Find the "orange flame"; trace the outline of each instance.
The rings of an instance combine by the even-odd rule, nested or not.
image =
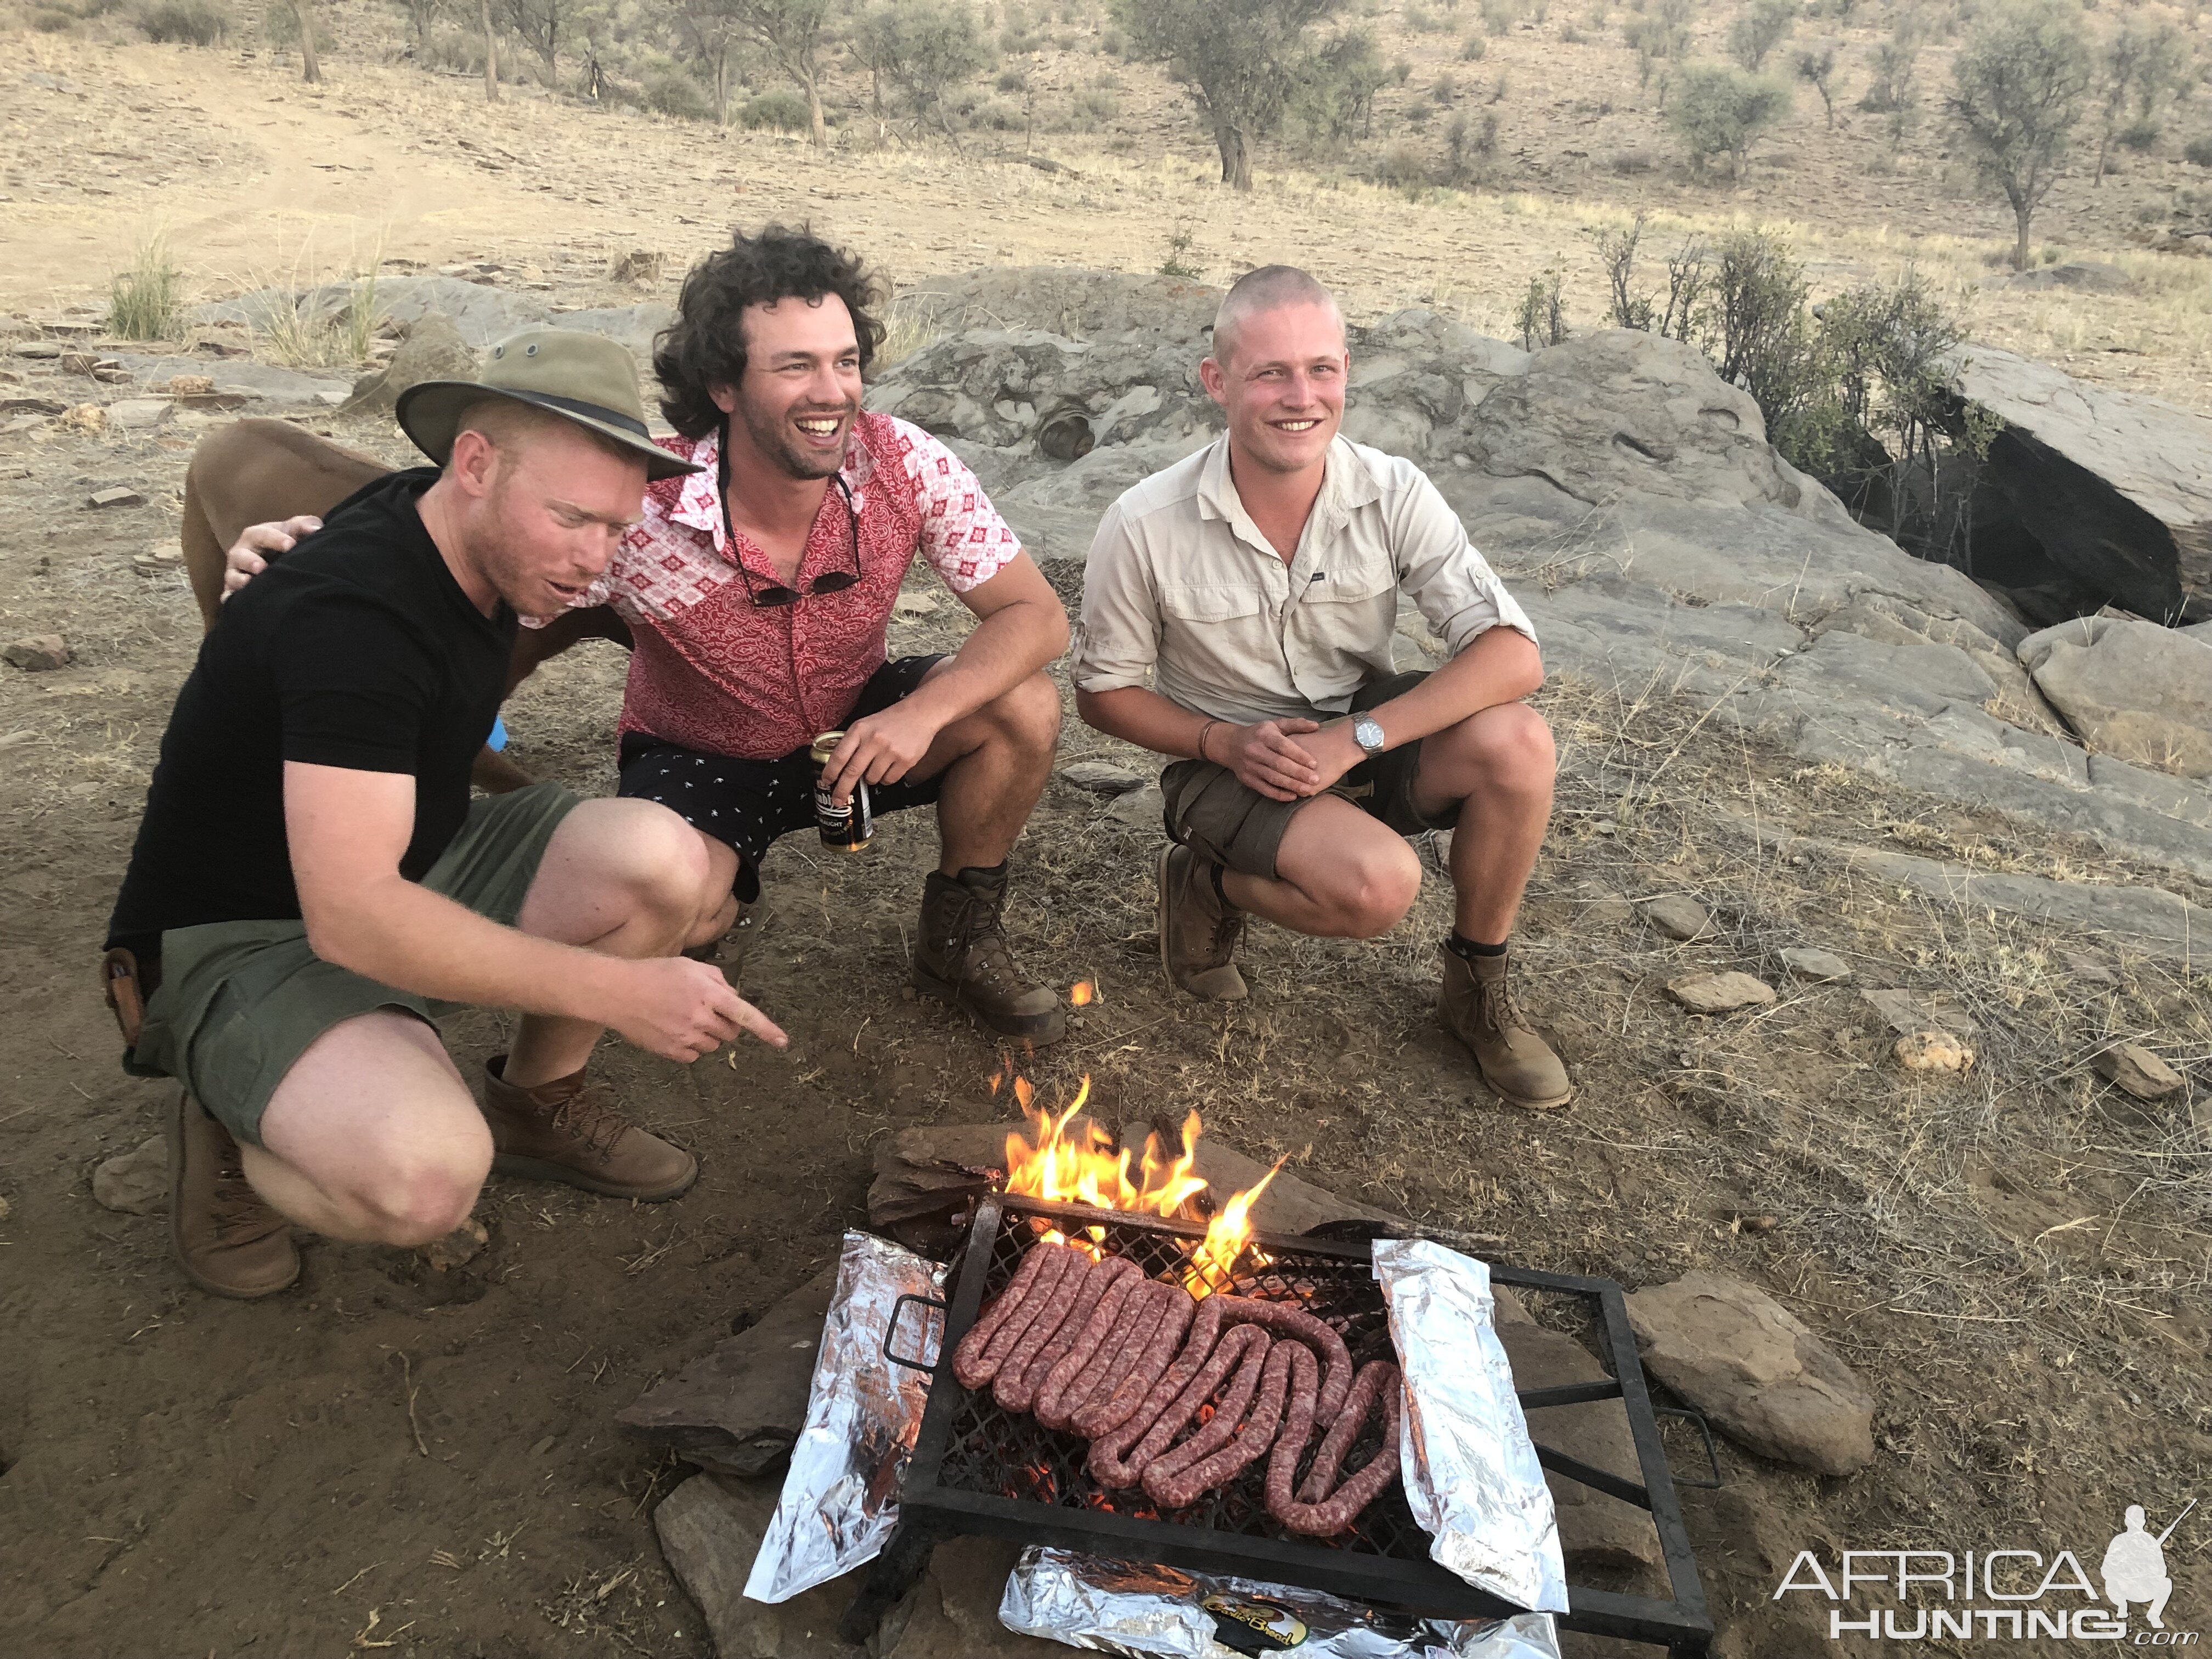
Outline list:
[[[1230,1286],[1237,1261],[1249,1246],[1254,1230],[1248,1217],[1252,1205],[1279,1171],[1283,1161],[1279,1159],[1253,1188],[1233,1195],[1209,1223],[1207,1233],[1185,1275],[1185,1287],[1193,1295],[1200,1297]]]
[[[1071,988],[1069,998],[1072,1006],[1079,1008],[1089,1005],[1097,997],[1096,986],[1090,981],[1082,981],[1075,983]]]
[[[1086,1074],[1073,1101],[1056,1113],[1036,1106],[1034,1085],[1015,1074],[1012,1087],[1030,1133],[1010,1130],[1006,1143],[1008,1194],[1173,1218],[1195,1214],[1194,1202],[1208,1183],[1194,1173],[1197,1142],[1203,1130],[1200,1114],[1192,1110],[1182,1125],[1181,1154],[1170,1159],[1155,1134],[1147,1137],[1135,1180],[1131,1177],[1132,1150],[1115,1147],[1107,1132],[1093,1121],[1071,1127],[1090,1097],[1091,1080]],[[1253,1203],[1281,1167],[1279,1163],[1251,1189],[1232,1195],[1214,1217],[1184,1274],[1185,1287],[1196,1297],[1228,1287],[1237,1262],[1249,1245],[1254,1230],[1248,1217]],[[1043,1235],[1048,1242],[1075,1243],[1097,1257],[1104,1238],[1103,1227],[1092,1227],[1088,1245],[1054,1230]]]

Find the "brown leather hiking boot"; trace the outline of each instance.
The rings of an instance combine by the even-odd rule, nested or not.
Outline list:
[[[1526,1018],[1516,1003],[1510,977],[1510,956],[1464,957],[1446,947],[1439,1012],[1443,1026],[1471,1050],[1484,1081],[1503,1101],[1525,1109],[1542,1110],[1563,1107],[1571,1099],[1574,1088],[1562,1061]]]
[[[1171,845],[1162,852],[1158,866],[1158,927],[1162,961],[1173,985],[1208,1001],[1245,1000],[1249,990],[1232,958],[1243,931],[1246,914],[1226,902],[1216,888],[1213,865],[1185,846]]]
[[[1007,877],[1004,864],[993,869],[969,868],[955,878],[933,871],[927,878],[914,957],[913,981],[917,989],[967,1010],[995,1034],[1041,1046],[1060,1039],[1066,1032],[1066,1014],[1051,987],[1027,982],[1014,963],[1001,917]]]
[[[244,1176],[237,1143],[230,1133],[181,1088],[171,1106],[167,1128],[171,1195],[170,1231],[176,1258],[189,1279],[210,1293],[238,1299],[255,1299],[280,1291],[297,1282],[302,1262],[289,1223],[252,1188]]]
[[[523,1178],[559,1182],[603,1195],[647,1201],[672,1200],[686,1191],[696,1179],[699,1164],[690,1153],[633,1125],[617,1109],[605,1084],[586,1084],[583,1069],[528,1090],[503,1079],[504,1054],[486,1064],[483,1111],[494,1137],[494,1171]]]

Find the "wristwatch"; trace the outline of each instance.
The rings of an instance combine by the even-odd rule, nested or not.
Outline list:
[[[1371,759],[1383,754],[1388,747],[1387,738],[1380,724],[1370,715],[1362,714],[1356,718],[1352,729],[1354,739],[1365,756]]]

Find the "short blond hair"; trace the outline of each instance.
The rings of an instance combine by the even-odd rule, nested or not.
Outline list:
[[[1237,279],[1226,292],[1218,309],[1212,331],[1212,356],[1226,368],[1243,325],[1254,316],[1293,305],[1317,305],[1329,309],[1342,327],[1342,314],[1332,294],[1305,270],[1280,264],[1261,267]]]

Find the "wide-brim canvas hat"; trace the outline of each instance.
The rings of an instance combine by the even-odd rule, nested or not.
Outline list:
[[[448,459],[464,411],[491,396],[546,409],[640,456],[651,478],[666,478],[702,470],[654,444],[644,418],[634,359],[626,347],[601,335],[544,327],[518,333],[493,344],[479,379],[471,381],[436,380],[420,382],[400,393],[394,410],[399,425],[418,448],[442,467]]]

